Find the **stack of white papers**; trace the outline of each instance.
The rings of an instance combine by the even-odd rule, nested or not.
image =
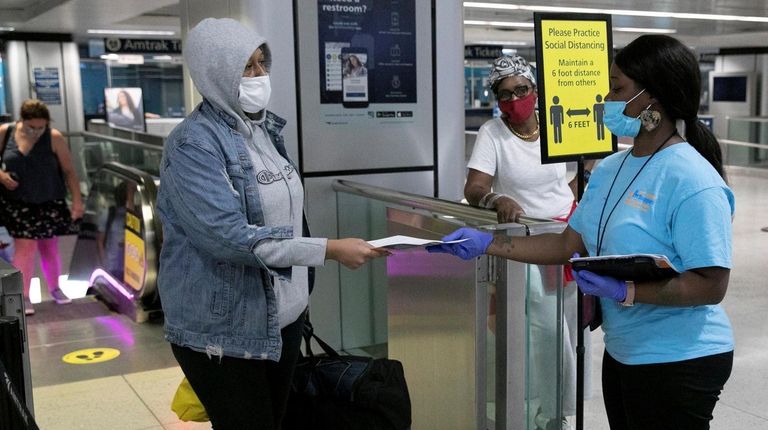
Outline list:
[[[370,241],[366,242],[375,248],[396,249],[404,249],[432,245],[456,243],[464,242],[469,239],[463,239],[451,241],[446,241],[425,239],[402,235],[398,235]]]

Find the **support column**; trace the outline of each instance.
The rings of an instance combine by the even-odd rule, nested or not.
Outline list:
[[[466,176],[464,131],[465,127],[464,102],[464,50],[463,5],[461,0],[436,1],[435,56],[436,74],[439,78],[436,83],[435,90],[437,101],[436,117],[438,146],[436,167],[439,187],[437,197],[445,200],[460,201],[463,197],[463,188]]]
[[[13,119],[18,119],[19,110],[24,100],[37,97],[35,90],[35,80],[34,69],[39,68],[55,68],[58,74],[59,94],[58,103],[47,102],[53,122],[52,126],[63,132],[83,131],[84,127],[82,88],[77,47],[74,42],[57,40],[45,41],[18,41],[14,40],[7,43],[7,69],[9,86],[8,90],[11,96],[11,103],[7,108]]]

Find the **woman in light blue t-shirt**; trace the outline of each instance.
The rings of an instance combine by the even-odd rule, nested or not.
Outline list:
[[[700,96],[700,76],[698,62],[692,53],[676,39],[660,35],[642,35],[617,54],[610,70],[610,91],[605,98],[604,124],[614,135],[634,138],[634,148],[608,156],[592,173],[589,186],[563,233],[524,237],[497,236],[471,229],[461,229],[443,238],[447,241],[467,237],[468,241],[429,248],[434,252],[447,252],[469,260],[484,253],[536,264],[565,264],[574,253],[589,256],[644,253],[665,255],[678,270],[677,276],[656,281],[617,279],[582,270],[575,275],[581,292],[600,297],[606,348],[603,363],[603,396],[611,429],[708,429],[713,410],[733,365],[733,335],[728,318],[720,304],[726,292],[731,268],[733,193],[726,184],[718,141],[697,118]],[[675,128],[678,121],[684,122],[685,130]]]

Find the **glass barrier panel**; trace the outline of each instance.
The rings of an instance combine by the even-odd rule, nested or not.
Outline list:
[[[740,118],[736,117],[728,119],[728,139],[743,142],[761,145],[765,148],[749,146],[743,146],[735,144],[729,144],[725,145],[725,164],[731,166],[751,167],[762,168],[768,168],[768,118]]]
[[[527,375],[526,394],[526,416],[529,430],[559,428],[563,420],[575,415],[576,373],[576,283],[563,284],[563,266],[550,266],[529,264],[525,266],[527,271],[526,300],[526,342],[528,354],[526,370]]]
[[[387,329],[387,259],[383,258],[374,260],[355,270],[350,270],[340,265],[340,299],[342,327],[342,349],[348,351],[352,349],[361,349],[371,356],[386,357]],[[387,237],[386,203],[351,194],[337,193],[338,217],[338,237],[379,238]]]
[[[122,282],[124,278],[125,222],[129,204],[133,206],[133,197],[138,184],[107,171],[102,171],[92,177],[93,184],[87,202],[79,236],[73,255],[70,279],[89,280],[94,269],[101,268],[107,271],[113,278]]]
[[[445,254],[429,254],[422,247],[395,252],[392,256],[355,271],[340,268],[340,297],[343,350],[363,350],[374,356],[387,356],[401,360],[405,366],[414,409],[414,428],[429,424],[448,429],[497,429],[514,428],[535,430],[562,427],[564,418],[573,423],[576,406],[576,338],[577,288],[573,282],[564,284],[564,267],[531,265],[488,256],[467,261]],[[337,192],[338,237],[381,238],[396,234],[438,238],[461,225],[478,226],[479,219],[443,215],[439,210],[415,209],[404,196],[401,203],[392,203],[392,193],[381,193],[382,200],[366,195]],[[489,226],[485,228],[503,230],[509,237],[562,231],[564,223],[544,222],[527,225]]]
[[[90,177],[96,170],[89,171],[89,163],[86,157],[90,156],[87,150],[85,139],[82,135],[73,134],[66,137],[69,147],[73,164],[78,178],[81,193],[85,199],[90,189]]]
[[[85,195],[90,190],[92,179],[101,166],[108,162],[113,161],[141,170],[154,176],[159,176],[159,168],[162,156],[162,146],[153,147],[145,144],[116,141],[105,138],[73,134],[68,137],[70,147],[81,184]]]
[[[486,414],[485,419],[487,430],[493,430],[497,429],[496,422],[496,410],[498,406],[496,400],[497,369],[496,368],[497,361],[496,340],[497,325],[496,305],[497,307],[496,281],[488,283],[485,293],[487,305],[484,318],[486,322],[485,362],[486,368],[486,385],[485,389],[486,403]]]

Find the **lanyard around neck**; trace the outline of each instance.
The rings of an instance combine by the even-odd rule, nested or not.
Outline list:
[[[609,220],[617,207],[622,198],[646,166],[651,160],[671,138],[677,134],[676,128],[667,138],[662,141],[650,156],[636,173],[632,179],[622,192],[606,218],[604,225],[603,222],[603,218],[607,204],[614,186],[626,160],[630,155],[633,150],[630,149],[622,161],[618,170],[610,186],[603,205],[598,225],[596,250],[597,250],[596,254],[598,257],[601,253],[603,242]]]

